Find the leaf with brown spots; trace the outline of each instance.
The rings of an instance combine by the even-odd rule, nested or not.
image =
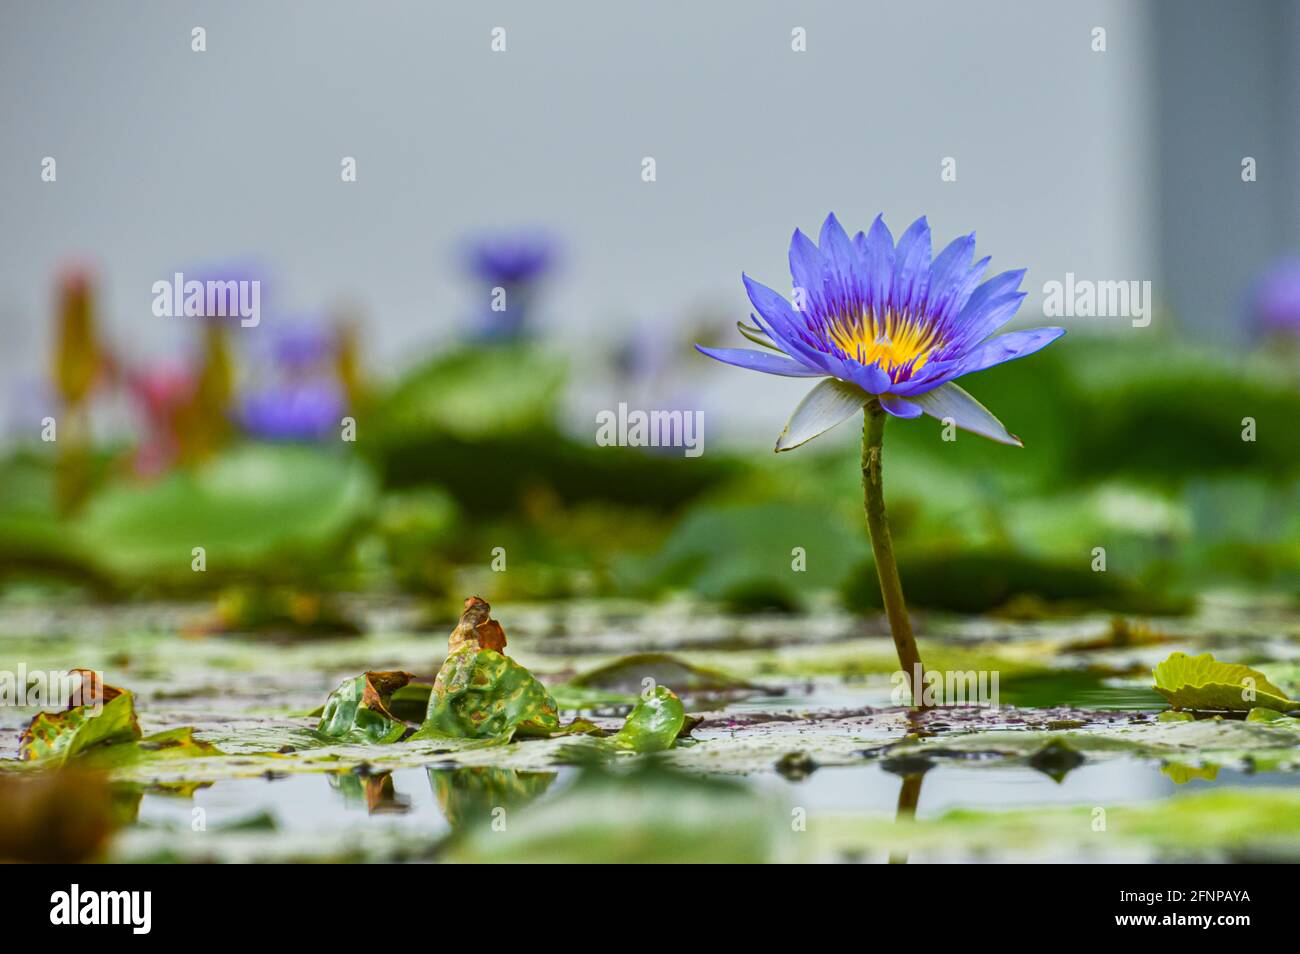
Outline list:
[[[358,676],[345,679],[327,699],[317,729],[318,733],[332,741],[344,739],[379,743],[397,741],[405,735],[408,725],[391,711],[390,703],[393,693],[407,685],[413,677],[410,673],[399,671],[369,671]]]

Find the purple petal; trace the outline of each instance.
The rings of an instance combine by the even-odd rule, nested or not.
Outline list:
[[[789,251],[789,264],[794,287],[803,289],[805,296],[805,307],[809,310],[816,310],[817,306],[823,299],[823,292],[826,276],[826,264],[822,255],[814,244],[797,228],[793,234]]]
[[[982,284],[972,293],[958,315],[957,323],[964,326],[970,321],[977,320],[981,313],[990,303],[1007,295],[1016,292],[1025,273],[1024,268],[1000,273]]]
[[[966,374],[989,368],[1036,352],[1066,333],[1064,328],[1048,327],[1013,332],[995,337],[983,343],[953,363],[961,366],[960,374]]]
[[[858,252],[863,261],[866,283],[866,305],[879,312],[889,305],[892,290],[895,255],[893,237],[879,214],[859,245]]]
[[[931,234],[926,218],[922,216],[911,225],[899,241],[895,258],[892,301],[896,310],[903,312],[910,310],[924,301],[928,285],[931,262]]]
[[[804,325],[804,321],[785,298],[770,288],[742,275],[748,294],[757,312],[756,319],[781,350],[812,367],[827,367],[824,355],[804,342],[801,335]]]
[[[970,269],[970,264],[975,246],[975,233],[953,240],[934,260],[930,272],[927,300],[930,313],[937,316],[942,313],[948,303],[959,290]]]
[[[947,323],[962,312],[983,277],[991,258],[987,256],[974,264],[963,276],[955,280],[951,294],[941,295],[941,301],[932,305],[930,309],[935,321]]]
[[[826,376],[824,371],[811,369],[786,356],[743,349],[725,349],[709,348],[696,344],[696,348],[699,352],[724,363],[743,368],[771,374],[793,377],[817,377]]]
[[[952,343],[954,349],[966,350],[983,341],[998,331],[1014,317],[1027,293],[1023,292],[1014,292],[985,302],[977,309],[966,309],[960,320],[962,324],[956,329]]]
[[[819,242],[821,253],[830,264],[832,274],[839,288],[848,289],[856,286],[860,267],[859,258],[843,228],[832,212],[826,219],[821,230]]]
[[[892,395],[885,395],[880,397],[880,403],[883,409],[893,416],[906,419],[918,418],[923,412],[922,406]]]
[[[891,389],[893,384],[892,380],[888,374],[876,365],[864,365],[853,359],[846,359],[844,363],[844,373],[837,376],[851,381],[861,387],[870,394],[877,395]]]
[[[929,362],[916,377],[892,387],[893,393],[915,399],[919,395],[929,392],[958,377],[1033,353],[1065,333],[1062,328],[1042,328],[1015,332],[993,338],[971,350],[947,360]]]

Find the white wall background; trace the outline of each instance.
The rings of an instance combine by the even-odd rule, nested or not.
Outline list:
[[[134,355],[174,353],[193,329],[150,315],[151,283],[191,264],[256,253],[276,268],[278,302],[299,311],[347,297],[365,304],[372,323],[369,362],[392,374],[423,346],[455,333],[469,306],[454,256],[458,236],[483,227],[545,224],[566,239],[569,260],[549,299],[549,325],[577,350],[636,319],[678,327],[705,306],[733,320],[749,313],[739,272],[782,286],[790,230],[815,230],[830,209],[855,229],[883,210],[896,235],[918,214],[928,213],[937,243],[974,228],[995,269],[1028,265],[1031,319],[1042,283],[1071,271],[1083,277],[1149,278],[1154,270],[1152,199],[1147,174],[1151,60],[1144,10],[1134,3],[950,2],[880,3],[335,2],[51,2],[4,5],[0,18],[0,360],[4,396],[45,368],[54,272],[71,257],[97,264],[112,336]],[[710,387],[733,389],[725,429],[774,432],[805,385],[700,365]],[[340,157],[358,159],[359,182],[339,182]],[[489,31],[506,27],[508,52],[489,52]],[[190,52],[190,29],[207,28],[207,53]],[[58,183],[41,182],[40,161],[57,157]],[[944,156],[957,158],[958,182],[939,181]],[[658,182],[641,182],[640,160],[656,157]],[[1107,29],[1108,52],[1092,53],[1090,31]],[[794,26],[807,29],[807,53],[790,51]]]

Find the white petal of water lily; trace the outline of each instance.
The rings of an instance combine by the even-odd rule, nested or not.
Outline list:
[[[779,452],[794,449],[821,434],[859,412],[872,396],[856,385],[834,378],[826,378],[813,388],[796,407],[788,423],[778,439],[775,450]]]
[[[925,413],[941,420],[950,419],[959,427],[1001,443],[1017,446],[1023,446],[1019,438],[1009,433],[997,418],[967,392],[954,383],[950,382],[924,394],[909,397],[909,401],[920,406]]]

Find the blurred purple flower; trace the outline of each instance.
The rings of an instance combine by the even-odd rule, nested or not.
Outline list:
[[[489,288],[488,297],[475,319],[475,337],[484,341],[511,341],[527,335],[529,316],[539,279],[552,268],[558,257],[558,246],[554,239],[542,232],[519,232],[510,234],[478,238],[467,243],[465,259],[469,272]],[[505,295],[497,295],[498,287]]]
[[[1279,334],[1300,337],[1300,257],[1292,257],[1274,263],[1255,280],[1249,293],[1249,305],[1250,315],[1256,329],[1263,334]]]
[[[322,321],[304,319],[278,326],[272,330],[270,344],[271,357],[278,369],[291,373],[298,373],[318,367],[334,356],[338,345],[336,333]]]
[[[550,269],[557,259],[558,247],[553,238],[541,232],[522,232],[475,239],[468,243],[466,260],[472,274],[489,284],[507,286],[532,282]]]
[[[277,441],[310,441],[323,438],[339,426],[345,405],[341,389],[329,382],[293,382],[273,384],[244,398],[240,414],[240,421],[245,430],[255,437]]]

